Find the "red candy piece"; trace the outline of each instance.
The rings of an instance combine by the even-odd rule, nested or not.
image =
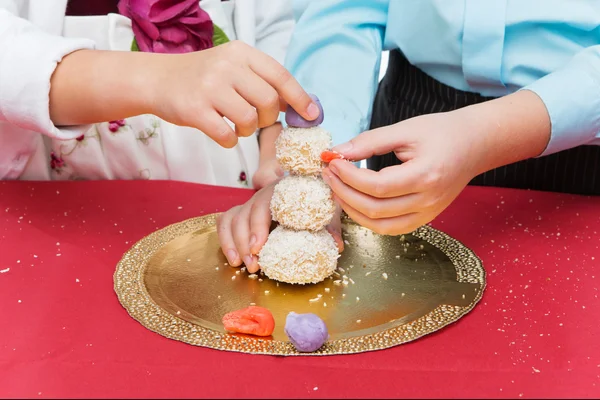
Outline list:
[[[275,324],[273,316],[269,310],[265,308],[256,306],[251,306],[246,308],[228,313],[223,317],[222,322],[226,330],[233,333],[240,333],[258,336],[271,336],[274,330]]]
[[[335,159],[345,159],[344,156],[334,151],[325,151],[321,153],[321,160],[325,163],[329,163]]]

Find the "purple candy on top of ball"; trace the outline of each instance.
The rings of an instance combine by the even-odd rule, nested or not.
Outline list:
[[[287,315],[284,331],[292,343],[299,352],[313,352],[319,349],[328,340],[329,336],[327,328],[324,322],[316,315],[311,313],[303,314],[299,314],[292,312]]]
[[[316,120],[310,121],[306,120],[301,116],[290,106],[287,107],[285,118],[286,123],[288,126],[300,128],[309,128],[318,126],[322,123],[324,119],[324,115],[323,108],[317,96],[311,93],[310,96],[319,109],[319,115]]]

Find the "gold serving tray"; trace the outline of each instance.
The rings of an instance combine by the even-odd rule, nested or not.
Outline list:
[[[411,234],[397,237],[379,235],[347,219],[343,220],[343,235],[346,244],[335,275],[319,284],[302,286],[279,283],[261,275],[252,279],[245,270],[229,266],[220,250],[215,224],[217,215],[213,214],[177,223],[155,232],[134,245],[119,262],[114,278],[116,293],[129,314],[147,328],[166,337],[191,344],[215,349],[259,354],[298,355],[284,333],[285,318],[289,312],[317,314],[327,323],[331,339],[318,351],[309,355],[348,354],[387,348],[411,341],[442,328],[468,313],[481,298],[485,285],[485,272],[480,260],[473,252],[451,237],[429,226],[422,227]],[[272,312],[277,323],[272,337],[262,338],[226,333],[220,323],[224,314],[250,305],[266,307]]]

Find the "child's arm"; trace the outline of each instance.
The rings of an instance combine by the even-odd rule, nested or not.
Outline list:
[[[282,64],[284,63],[287,49],[294,27],[294,19],[291,1],[256,0],[255,5],[256,27],[256,48],[269,55]],[[283,176],[283,172],[275,157],[275,142],[282,128],[280,122],[268,127],[261,129],[259,135],[260,156],[258,169],[253,178],[253,185],[256,190],[268,185]]]
[[[269,185],[283,176],[284,172],[280,166],[276,158],[276,154],[275,142],[281,131],[282,127],[280,123],[275,123],[274,125],[262,129],[259,136],[259,167],[253,177],[253,187],[258,190]]]
[[[241,42],[231,42],[205,51],[182,54],[166,54],[118,52],[83,51],[69,55],[59,64],[53,77],[50,98],[50,108],[53,121],[58,124],[73,124],[112,120],[140,114],[153,114],[177,125],[197,128],[225,147],[233,147],[237,142],[237,136],[249,136],[259,128],[270,126],[276,121],[281,107],[280,98],[312,119],[316,118],[318,111],[309,96],[283,66],[267,55]],[[235,134],[222,117],[226,117],[235,124]],[[128,93],[124,95],[115,89],[125,87]]]
[[[197,128],[225,147],[231,147],[237,143],[237,136],[249,136],[259,127],[269,126],[275,122],[281,109],[280,98],[309,119],[318,117],[318,108],[293,77],[275,60],[261,52],[239,42],[233,42],[204,51],[178,55],[80,50],[94,46],[90,41],[73,41],[47,34],[32,24],[0,8],[0,93],[0,118],[22,127],[57,137],[74,138],[73,134],[62,135],[56,126],[77,125],[120,119],[141,114],[153,114],[173,123]],[[224,120],[223,115],[237,124],[235,134]]]

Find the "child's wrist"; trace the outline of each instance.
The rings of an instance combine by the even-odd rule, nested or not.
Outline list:
[[[130,96],[127,101],[131,104],[132,109],[135,109],[137,114],[151,114],[159,116],[161,111],[160,107],[167,101],[167,94],[164,89],[165,81],[165,77],[170,69],[168,55],[136,52],[137,53],[129,53],[130,60],[123,65],[122,73],[124,78],[124,83]]]
[[[268,127],[262,129],[259,138],[260,164],[266,163],[271,161],[276,158],[276,152],[275,143],[281,131],[282,127],[280,123],[276,123]]]

